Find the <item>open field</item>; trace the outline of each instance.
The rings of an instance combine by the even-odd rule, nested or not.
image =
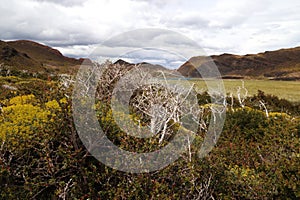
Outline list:
[[[299,102],[300,100],[300,81],[284,81],[262,80],[243,80],[225,79],[227,80],[223,80],[226,92],[227,94],[231,93],[234,95],[238,94],[237,93],[238,87],[242,87],[244,81],[244,86],[248,91],[248,95],[251,96],[254,94],[257,94],[258,89],[259,90],[263,91],[267,94],[271,94],[279,97],[280,98],[284,98],[291,101],[295,102]],[[202,89],[205,90],[206,86],[204,81],[200,79],[194,79],[190,82],[196,83],[197,87]]]

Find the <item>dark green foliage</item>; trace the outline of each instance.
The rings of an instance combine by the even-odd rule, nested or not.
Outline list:
[[[250,97],[245,101],[247,102],[246,105],[248,105],[253,108],[258,109],[259,109],[260,103],[258,102],[259,100],[263,102],[265,104],[269,111],[274,112],[278,112],[296,115],[300,116],[300,102],[295,102],[293,103],[289,101],[284,99],[280,99],[276,96],[270,94],[266,94],[262,91],[258,90],[258,93],[252,97]]]
[[[224,198],[233,198],[238,199],[242,198],[251,199],[277,198],[294,199],[299,196],[299,182],[300,176],[299,171],[296,166],[299,165],[299,136],[297,136],[297,128],[299,121],[293,122],[285,117],[267,118],[263,112],[259,112],[251,109],[246,111],[242,109],[238,111],[228,113],[227,119],[224,129],[216,147],[208,158],[212,164],[213,171],[217,173],[219,187],[216,187],[217,192]]]

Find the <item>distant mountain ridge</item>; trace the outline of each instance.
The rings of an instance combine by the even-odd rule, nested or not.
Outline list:
[[[272,51],[267,51],[263,53],[242,55],[226,54],[207,56],[197,56],[191,58],[176,70],[184,76],[195,78],[201,77],[197,69],[199,67],[214,65],[217,66],[221,74],[222,78],[264,78],[284,80],[300,80],[300,47],[294,47],[296,48],[283,49]],[[9,66],[17,70],[25,70],[33,72],[43,72],[72,73],[76,73],[76,72],[84,60],[66,57],[59,51],[53,48],[33,41],[25,40],[12,41],[6,42],[0,40],[0,66]],[[145,69],[147,69],[172,72],[172,71],[160,65],[143,62],[138,64]],[[120,59],[114,63],[116,64],[127,65],[135,65]]]
[[[148,63],[149,62],[144,62],[133,64],[135,63],[130,63],[121,59],[118,59],[114,64],[126,65],[131,66],[137,65],[143,68],[144,69],[152,70],[153,72],[153,70],[164,71],[172,71],[168,69],[161,65]]]
[[[273,79],[291,80],[298,79],[300,80],[300,47],[294,47],[296,48],[282,49],[274,51],[267,51],[263,53],[242,55],[224,54],[218,55],[214,55],[209,57],[203,56],[192,57],[185,63],[177,69],[181,74],[187,77],[201,77],[196,68],[200,67],[205,65],[208,66],[215,64],[218,68],[223,78],[230,77],[237,77],[241,78],[248,77],[263,77]]]

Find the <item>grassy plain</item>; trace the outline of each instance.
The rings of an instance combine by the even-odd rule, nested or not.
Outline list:
[[[258,80],[253,80],[255,79],[250,80],[230,79],[225,79],[221,80],[206,80],[210,84],[215,85],[215,83],[223,83],[227,94],[231,93],[235,96],[237,96],[238,87],[245,87],[248,92],[248,96],[251,96],[257,93],[258,89],[266,93],[264,94],[270,94],[280,97],[278,98],[283,98],[293,102],[300,102],[300,81],[292,81]],[[13,76],[8,77],[4,77],[0,76],[0,86],[6,84],[15,87],[19,88],[20,84],[27,82],[32,83],[39,79],[31,78],[27,78],[25,79]],[[197,90],[202,91],[207,91],[207,87],[205,81],[201,79],[192,79],[187,83],[195,83],[197,87]],[[5,88],[0,87],[0,91],[4,92]],[[244,95],[244,91],[243,92]]]
[[[235,96],[237,95],[238,87],[242,87],[244,83],[244,87],[248,90],[248,95],[251,96],[254,94],[256,94],[259,89],[267,94],[271,94],[294,102],[300,102],[300,81],[285,81],[263,80],[246,80],[228,79],[224,79],[223,82],[225,87],[226,93],[230,94],[231,93]],[[192,79],[191,82],[195,83],[197,87],[201,89],[201,90],[205,90],[207,88],[205,83],[206,82],[200,79]],[[211,80],[206,80],[209,81]]]

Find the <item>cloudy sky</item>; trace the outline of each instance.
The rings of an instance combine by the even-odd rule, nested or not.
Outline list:
[[[6,40],[29,39],[57,48],[65,55],[76,57],[88,57],[98,47],[106,43],[110,48],[112,43],[119,48],[121,44],[124,50],[118,51],[113,49],[102,48],[101,51],[108,57],[116,57],[122,53],[131,52],[132,61],[144,53],[138,54],[134,49],[143,47],[141,43],[146,42],[145,47],[162,47],[172,40],[172,50],[189,51],[188,45],[192,41],[203,49],[209,55],[214,54],[229,53],[240,54],[255,53],[270,50],[300,46],[300,0],[273,1],[267,0],[194,0],[185,1],[175,0],[42,0],[0,0],[0,40]],[[155,60],[153,49],[146,53],[149,59]],[[201,54],[196,50],[190,52],[189,56]],[[133,31],[140,28],[144,31]],[[123,39],[122,43],[115,42]],[[161,52],[155,54],[165,55]],[[174,51],[169,57],[174,56]]]

